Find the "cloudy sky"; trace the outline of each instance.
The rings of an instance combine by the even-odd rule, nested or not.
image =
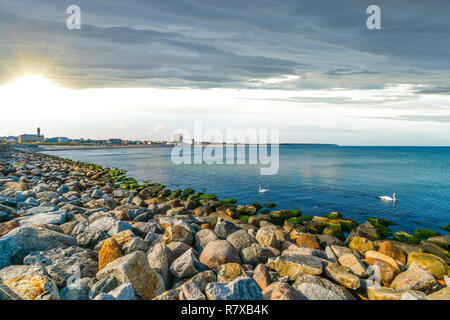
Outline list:
[[[303,0],[126,0],[0,0],[0,105],[2,116],[0,136],[33,132],[39,124],[47,137],[62,136],[91,138],[168,139],[173,130],[179,128],[192,129],[194,120],[202,121],[204,127],[223,130],[230,128],[279,129],[282,142],[336,143],[343,145],[450,145],[450,25],[448,18],[450,3],[446,0],[398,0],[394,1],[328,0],[313,1]],[[81,30],[68,30],[66,8],[73,3],[81,8]],[[377,4],[381,9],[381,30],[367,30],[367,6]]]

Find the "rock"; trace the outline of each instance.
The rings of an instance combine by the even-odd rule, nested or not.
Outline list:
[[[228,241],[236,248],[236,250],[240,251],[250,246],[254,243],[257,243],[256,239],[250,235],[247,231],[243,230],[239,230],[229,235],[226,239]]]
[[[445,249],[450,249],[450,234],[445,234],[447,235],[437,236],[431,237],[427,239],[427,241],[435,244]]]
[[[352,239],[356,236],[366,238],[372,241],[379,240],[380,236],[376,228],[368,221],[366,221],[366,222],[360,225],[355,229],[352,230],[347,238],[347,242],[350,243]]]
[[[69,192],[69,187],[63,184],[57,189],[58,194],[59,193],[64,194]]]
[[[0,223],[3,223],[9,221],[11,217],[10,218],[10,214],[2,211],[0,211]]]
[[[112,238],[107,238],[109,239],[104,240],[101,248],[98,254],[98,269],[100,270],[104,268],[107,264],[113,261],[122,256],[123,256],[123,252],[122,249],[116,240]]]
[[[409,290],[422,291],[428,293],[435,291],[441,287],[433,275],[427,271],[422,269],[418,264],[414,263],[404,272],[398,274],[392,282],[390,286],[391,288],[403,290]]]
[[[262,293],[264,300],[306,300],[306,297],[290,285],[286,283],[280,282],[275,282],[270,285],[263,290]]]
[[[239,264],[235,263],[227,263],[219,266],[217,270],[217,281],[223,283],[231,282],[232,281],[238,278],[243,276],[247,276],[246,272],[243,269]]]
[[[446,287],[429,295],[424,298],[427,300],[450,300],[450,287]]]
[[[332,282],[327,279],[317,276],[313,275],[302,275],[294,282],[293,287],[298,290],[298,286],[304,283],[309,283],[317,285],[322,287],[340,297],[340,300],[355,300],[352,294],[346,289]]]
[[[159,226],[157,222],[150,220],[152,221],[144,222],[137,222],[132,224],[132,232],[136,235],[140,237],[145,238],[148,233],[150,232],[159,233],[163,233],[164,231]]]
[[[219,218],[215,226],[214,231],[217,236],[221,239],[225,239],[230,235],[235,232],[239,230],[239,229],[236,225],[231,222],[224,220],[221,218]]]
[[[125,230],[123,231],[118,233],[113,236],[112,238],[116,240],[121,247],[125,255],[133,252],[136,251],[145,251],[147,247],[145,242],[140,238],[135,236],[131,230]]]
[[[169,264],[172,264],[177,258],[183,254],[188,250],[192,248],[186,244],[182,242],[172,242],[167,245],[166,246],[169,251]],[[194,249],[194,253],[197,257],[197,254],[195,250]]]
[[[195,282],[190,282],[180,287],[180,293],[179,300],[206,300],[206,296],[204,295],[202,291],[199,287]]]
[[[299,255],[297,256],[285,256],[270,258],[268,259],[267,264],[270,269],[274,270],[281,276],[289,276],[290,281],[295,281],[298,277],[305,274],[320,275],[323,269],[321,259],[313,256]]]
[[[289,237],[287,233],[282,229],[277,228],[273,227],[261,227],[256,234],[256,239],[260,244],[268,246],[275,248],[279,250],[281,249],[281,246],[284,241],[289,241]]]
[[[165,245],[161,243],[157,243],[148,251],[147,256],[149,262],[149,266],[159,273],[163,280],[166,288],[168,289],[171,277],[169,273],[169,268],[172,263],[171,258],[171,250]],[[170,244],[181,243],[179,242],[173,242]]]
[[[183,214],[185,212],[185,208],[183,207],[175,207],[173,208],[172,208],[168,210],[167,209],[166,215],[169,216],[175,216]]]
[[[155,297],[159,294],[160,286],[160,278],[154,269],[150,268],[146,255],[142,251],[137,251],[117,259],[110,263],[96,274],[96,278],[100,280],[104,278],[113,277],[121,284],[129,282],[132,286],[134,291],[137,296],[143,299],[151,299]]]
[[[374,251],[375,250],[371,250],[367,252],[366,251],[365,258],[368,259],[374,259],[381,260],[389,264],[395,269],[399,271],[400,271],[400,268],[397,262],[392,258],[380,252]]]
[[[416,294],[420,294],[420,292],[414,291],[408,291],[395,289],[387,287],[368,286],[370,287],[367,288],[368,296],[369,300],[401,300],[401,299],[404,294],[409,292],[409,293],[413,295]]]
[[[171,274],[180,279],[191,277],[196,274],[200,272],[205,270],[204,266],[200,263],[194,253],[194,250],[191,248],[184,253],[174,261],[170,267]]]
[[[271,281],[271,280],[269,272],[269,268],[264,264],[258,264],[254,271],[253,278],[253,279],[261,290],[263,290],[268,286],[270,285]]]
[[[94,189],[91,194],[90,197],[95,199],[99,199],[102,198],[103,194],[103,192],[102,191],[98,189]]]
[[[398,274],[399,270],[394,268],[393,266],[385,261],[377,259],[369,258],[364,260],[371,266],[367,269],[367,273],[376,277],[372,280],[380,280],[384,286],[389,286],[396,275]]]
[[[108,291],[108,295],[111,295],[114,299],[115,300],[136,300],[136,299],[132,285],[129,283],[124,283],[116,288],[109,292]]]
[[[239,254],[235,248],[228,241],[224,240],[216,240],[208,243],[202,252],[200,256],[200,262],[202,263],[211,269],[217,269],[218,266],[227,263],[234,262],[240,264],[241,262]]]
[[[179,226],[168,226],[165,230],[162,240],[164,244],[167,244],[174,241],[177,241],[185,243],[190,246],[192,246],[194,238],[191,232],[186,229],[186,228]]]
[[[371,250],[375,250],[375,247],[372,241],[368,239],[363,237],[355,236],[350,242],[348,246],[350,249],[355,251],[359,253],[363,256],[365,256],[366,252],[370,251]]]
[[[208,300],[263,300],[263,296],[260,290],[254,280],[250,278],[246,277],[240,277],[233,281],[225,284],[216,282],[210,283],[206,286],[205,292]]]
[[[258,227],[260,226],[260,222],[263,221],[269,221],[271,217],[270,216],[269,214],[260,214],[256,215],[249,216],[248,223],[254,225]]]
[[[396,260],[402,263],[402,264],[406,264],[406,255],[401,249],[394,245],[389,241],[384,241],[379,244],[379,252]]]
[[[333,252],[338,259],[343,256],[347,255],[348,254],[355,254],[355,252],[348,248],[343,246],[332,245],[330,246]]]
[[[403,231],[398,231],[394,233],[393,238],[399,242],[402,242],[410,244],[416,244],[420,242],[420,239],[407,233]]]
[[[328,260],[328,257],[325,252],[321,251],[321,250],[304,247],[296,247],[298,246],[292,244],[290,247],[282,252],[282,256],[292,255],[304,255],[315,256],[324,259]]]
[[[99,281],[98,281],[92,285],[89,291],[89,299],[91,300],[95,298],[98,295],[102,293],[107,293],[111,291],[118,286],[118,284],[114,277],[107,277],[109,278],[104,278]]]
[[[0,239],[0,269],[9,265],[13,262],[16,263],[21,263],[24,257],[31,252],[36,251],[44,251],[50,247],[58,246],[62,247],[75,246],[77,243],[75,238],[41,227],[25,227],[27,226],[14,229],[5,236]]]
[[[342,241],[335,237],[331,235],[317,234],[316,236],[322,249],[326,248],[325,247],[333,245],[342,246],[344,245]]]
[[[360,277],[364,277],[367,275],[365,266],[359,258],[352,254],[347,254],[338,259],[339,263],[343,266],[350,268],[351,271],[356,275]]]
[[[195,242],[194,246],[198,252],[202,253],[201,252],[204,248],[209,242],[219,240],[219,238],[215,233],[213,230],[207,229],[203,229],[201,230],[195,234],[194,239],[195,237]]]
[[[67,216],[67,210],[61,210],[59,211],[54,211],[46,213],[42,213],[28,216],[21,217],[16,219],[20,224],[22,226],[27,226],[37,224],[50,224],[59,225],[63,224],[66,220]]]
[[[301,247],[305,247],[315,249],[320,249],[320,248],[319,244],[315,235],[311,234],[304,233],[297,236],[296,241],[297,246]]]
[[[125,230],[131,230],[132,228],[131,224],[128,223],[109,216],[106,216],[96,220],[90,224],[86,232],[93,230],[97,231],[98,230],[103,231],[107,233],[111,236],[113,236],[116,234]]]
[[[64,286],[70,277],[76,274],[82,278],[86,277],[90,278],[94,277],[97,271],[97,262],[95,258],[95,254],[91,251],[74,246],[64,248],[56,248],[45,251],[35,251],[26,256],[23,261],[25,265],[31,265],[42,266],[50,276],[54,279],[58,286]]]
[[[296,288],[306,299],[307,300],[343,300],[342,297],[323,287],[314,283],[310,283],[306,282],[297,285]]]
[[[416,292],[407,292],[403,293],[400,300],[427,300],[424,297]]]
[[[326,276],[337,283],[338,283],[346,288],[355,290],[359,288],[361,285],[360,279],[355,275],[349,272],[350,269],[334,263],[329,263],[324,267],[324,272]]]
[[[12,230],[19,227],[20,225],[21,224],[17,221],[13,220],[11,221],[0,223],[0,237],[2,237],[7,234]]]
[[[207,284],[212,282],[216,282],[217,278],[215,273],[211,270],[207,270],[199,273],[193,277],[189,280],[185,282],[182,286],[186,285],[190,283],[194,283],[199,287],[201,291],[205,291]]]
[[[144,240],[148,247],[150,247],[158,243],[162,243],[162,239],[163,235],[161,234],[156,233],[152,232],[149,232],[146,236]]]
[[[13,265],[0,270],[0,279],[2,280],[2,284],[11,296],[16,300],[24,299],[25,300],[59,300],[59,294],[57,286],[54,280],[45,274],[45,272],[41,267],[35,266]]]
[[[60,294],[60,300],[89,300],[89,288],[88,284],[90,280],[91,279],[86,277],[79,280],[61,289]]]
[[[407,266],[410,267],[414,263],[418,264],[422,268],[429,272],[439,280],[444,280],[444,275],[448,275],[448,266],[443,259],[431,254],[418,252],[413,252],[408,255],[407,262]]]
[[[274,257],[280,255],[280,253],[277,249],[269,247],[264,245],[258,244],[252,244],[251,246],[244,249],[240,252],[240,256],[243,264],[248,264],[254,267],[261,263],[266,263],[269,258]]]

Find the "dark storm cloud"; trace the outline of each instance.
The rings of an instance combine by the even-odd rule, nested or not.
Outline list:
[[[77,87],[135,86],[211,88],[215,87],[289,89],[350,88],[354,89],[381,88],[389,84],[405,83],[429,86],[416,92],[447,94],[450,87],[449,72],[450,44],[447,40],[450,29],[447,16],[450,8],[449,1],[421,0],[376,1],[382,11],[382,30],[370,30],[366,29],[366,8],[370,3],[364,1],[334,0],[309,1],[233,0],[224,1],[196,0],[136,0],[120,1],[109,0],[47,1],[21,0],[1,0],[0,9],[0,82],[9,79],[14,65],[37,65],[43,69],[51,67],[55,77]],[[82,29],[70,31],[65,26],[67,6],[75,3],[82,8]],[[298,74],[297,80],[262,85],[262,80]],[[334,103],[348,103],[337,98]]]

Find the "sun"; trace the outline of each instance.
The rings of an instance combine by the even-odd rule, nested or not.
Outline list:
[[[14,80],[8,85],[9,89],[14,90],[20,90],[23,94],[35,92],[41,93],[51,91],[58,89],[58,86],[53,83],[49,80],[38,74],[34,74],[30,73],[21,76]]]

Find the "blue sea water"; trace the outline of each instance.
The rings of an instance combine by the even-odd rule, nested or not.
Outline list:
[[[234,198],[241,204],[274,202],[277,209],[299,209],[305,215],[322,215],[337,210],[346,218],[354,219],[361,224],[368,216],[383,218],[397,223],[391,230],[403,230],[411,233],[417,228],[430,228],[442,234],[447,233],[439,228],[450,223],[450,147],[362,147],[308,146],[293,145],[279,147],[280,165],[278,174],[270,176],[260,175],[260,165],[202,165],[187,164],[175,165],[171,160],[171,147],[160,148],[54,151],[47,153],[75,160],[95,163],[108,167],[115,167],[127,170],[129,176],[141,181],[162,183],[171,189],[191,187],[197,191],[216,194],[219,199]],[[392,196],[394,192],[398,195],[396,204],[381,201],[377,196],[384,195]],[[258,195],[258,184],[271,191]]]

